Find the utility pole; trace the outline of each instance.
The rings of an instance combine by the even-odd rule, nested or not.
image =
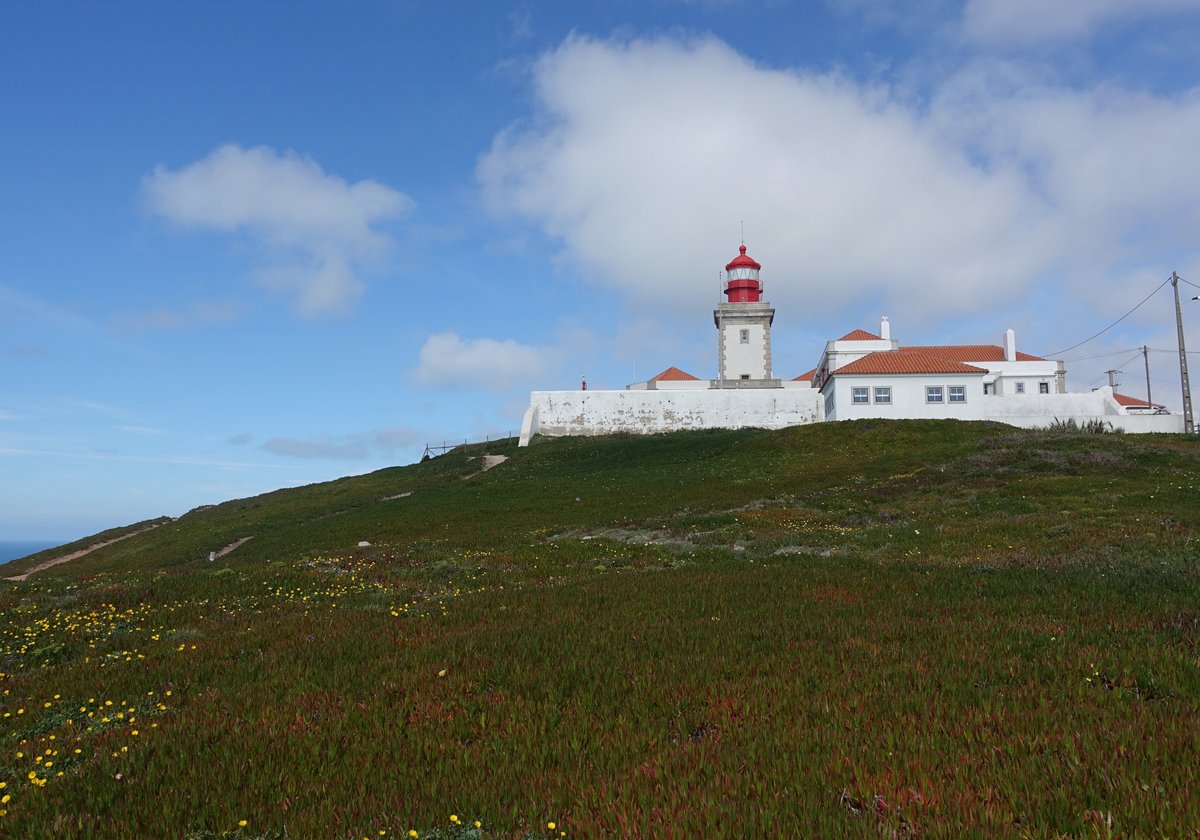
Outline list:
[[[1151,390],[1150,376],[1148,360],[1148,347],[1144,345],[1142,349],[1144,358],[1146,379],[1147,395],[1147,403],[1152,405]]]
[[[1173,271],[1171,281],[1174,291],[1175,304],[1177,323],[1177,330],[1182,392],[1184,413],[1184,426],[1186,434],[1193,434],[1195,430],[1187,364],[1187,354],[1186,350],[1179,293],[1179,276]]]

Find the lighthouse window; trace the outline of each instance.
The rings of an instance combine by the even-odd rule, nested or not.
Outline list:
[[[740,329],[740,344],[749,344],[750,337],[750,333],[749,329]]]

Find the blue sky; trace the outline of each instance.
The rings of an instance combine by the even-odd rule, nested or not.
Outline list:
[[[888,316],[902,343],[995,342],[1012,326],[1021,350],[1052,355],[1113,323],[1175,271],[1200,285],[1200,89],[1198,0],[1051,2],[1033,0],[580,2],[293,2],[6,4],[0,15],[0,539],[67,539],[153,515],[416,460],[427,443],[515,431],[531,388],[620,387],[674,365],[711,377],[718,273],[744,235],[777,312],[774,334],[777,374],[793,376],[813,366],[825,340]],[[1139,346],[1149,345],[1154,399],[1181,405],[1169,287],[1101,337],[1066,354],[1069,387],[1084,391],[1121,366],[1125,392],[1145,395]],[[1189,346],[1200,351],[1200,287],[1184,286]]]

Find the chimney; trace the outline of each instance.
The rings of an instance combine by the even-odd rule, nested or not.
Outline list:
[[[886,315],[881,318],[880,333],[881,339],[890,340],[890,324]]]
[[[1017,360],[1017,355],[1014,330],[1008,329],[1005,334],[1005,360],[1012,362]]]

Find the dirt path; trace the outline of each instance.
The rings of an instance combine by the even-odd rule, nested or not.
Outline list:
[[[7,580],[19,582],[26,580],[30,575],[58,565],[78,559],[100,549],[159,527],[168,522],[159,522],[138,530],[88,547],[74,552],[44,561],[35,566],[28,571],[20,575],[4,578]]]
[[[214,553],[213,559],[223,557],[229,554],[247,542],[253,539],[254,535],[241,538],[226,546]]]
[[[505,455],[494,455],[486,454],[481,456],[482,466],[477,472],[464,476],[462,480],[467,480],[478,476],[506,461],[509,456]]]
[[[508,460],[508,455],[483,455],[483,467],[481,471],[484,472]]]

